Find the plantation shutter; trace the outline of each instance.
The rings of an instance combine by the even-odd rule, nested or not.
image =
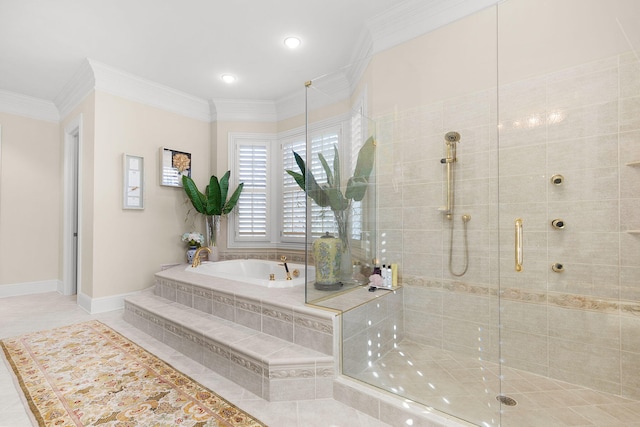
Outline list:
[[[303,238],[305,234],[305,203],[306,194],[299,187],[293,178],[284,171],[283,180],[283,238]],[[327,177],[317,154],[321,152],[333,170],[334,153],[334,146],[338,148],[340,141],[340,128],[332,128],[312,133],[311,142],[310,170],[320,185],[327,182]],[[323,235],[327,231],[337,236],[337,231],[333,214],[330,207],[320,207],[309,198],[312,233],[315,237]],[[288,169],[300,172],[293,155],[293,150],[306,160],[306,146],[304,138],[283,144],[283,169]]]
[[[352,174],[356,167],[359,150],[364,144],[363,138],[364,132],[363,126],[364,114],[362,103],[354,109],[354,110],[351,122],[351,141],[350,166],[349,170]],[[352,201],[351,228],[351,239],[356,240],[361,240],[363,224],[363,214],[362,201]]]
[[[335,154],[334,147],[339,147],[339,132],[335,130],[329,130],[331,131],[314,134],[311,138],[311,147],[312,151],[311,168],[313,174],[319,183],[326,183],[327,179],[326,175],[318,156],[318,153],[322,153],[331,169],[333,170],[333,165]],[[328,232],[332,233],[336,237],[338,236],[334,216],[332,210],[328,207],[323,208],[312,202],[311,209],[311,220],[312,228],[311,232],[314,237],[318,237]],[[342,182],[343,185],[347,182]]]
[[[265,240],[269,238],[270,228],[268,219],[269,213],[268,203],[269,185],[268,167],[269,161],[269,150],[266,142],[242,142],[237,144],[236,153],[238,176],[238,181],[244,183],[243,191],[238,202],[236,226],[236,237],[254,240]]]
[[[304,238],[306,228],[305,223],[306,215],[305,192],[301,190],[296,181],[285,170],[290,170],[300,172],[295,159],[293,152],[298,153],[304,160],[306,157],[306,145],[303,139],[292,142],[283,144],[283,212],[282,233],[283,237]]]

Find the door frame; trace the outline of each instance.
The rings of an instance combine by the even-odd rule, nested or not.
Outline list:
[[[82,113],[66,125],[64,129],[63,185],[63,232],[62,236],[63,254],[62,283],[58,291],[64,295],[81,294],[81,266],[82,252],[81,248],[82,242],[81,236],[82,222],[82,172],[82,144],[83,136]],[[76,243],[77,247],[74,251],[74,216],[77,209],[77,234]],[[77,145],[75,140],[77,137]]]

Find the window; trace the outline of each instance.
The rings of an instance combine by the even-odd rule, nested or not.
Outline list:
[[[293,153],[294,151],[309,163],[311,172],[319,183],[326,183],[326,174],[319,159],[318,153],[322,153],[329,165],[333,167],[335,152],[334,147],[340,147],[341,136],[342,132],[341,126],[333,126],[312,132],[310,137],[311,141],[311,156],[307,160],[306,153],[306,147],[304,133],[282,143],[283,169],[283,216],[282,233],[283,241],[302,241],[305,234],[305,204],[306,194],[285,170],[299,171]],[[312,232],[313,236],[319,236],[327,232],[337,234],[333,213],[329,207],[321,207],[314,203],[310,203],[310,209]]]
[[[293,152],[298,153],[304,160],[306,157],[306,145],[304,139],[304,135],[302,138],[294,139],[292,142],[282,143],[282,154],[283,166],[282,170],[283,190],[282,236],[284,241],[303,241],[306,230],[305,218],[306,208],[306,194],[300,188],[296,182],[285,170],[299,171]]]
[[[305,242],[307,208],[314,237],[329,232],[338,236],[333,213],[329,207],[322,208],[313,203],[307,204],[306,194],[285,170],[299,170],[292,152],[296,152],[306,160],[305,128],[299,128],[280,135],[229,133],[229,163],[232,170],[230,188],[234,188],[243,181],[244,187],[236,208],[229,219],[233,232],[228,235],[228,247],[272,247],[279,245],[298,247]],[[354,113],[354,117],[342,116],[318,125],[310,131],[311,154],[309,160],[311,170],[319,183],[326,183],[326,175],[318,156],[321,152],[333,170],[335,147],[339,149],[342,173],[341,183],[344,187],[351,174],[345,175],[344,170],[353,171],[358,151],[362,143],[355,148],[346,149],[350,138],[358,136],[362,126],[361,121],[357,122],[358,130],[344,131],[345,125],[359,115]],[[352,235],[355,240],[361,239],[362,217],[360,203],[354,203],[352,221],[358,221],[353,227]]]
[[[232,243],[248,242],[270,242],[272,238],[272,207],[270,202],[275,186],[271,178],[272,174],[269,169],[271,162],[271,147],[276,139],[270,135],[259,135],[237,134],[231,133],[230,138],[233,158],[232,185],[230,182],[230,189],[235,188],[239,182],[243,182],[244,186],[235,213],[231,219],[235,226],[233,236],[229,236]]]
[[[361,99],[357,106],[353,109],[351,121],[350,170],[354,171],[356,166],[359,150],[363,146],[364,142],[363,138],[366,133],[364,128],[365,122],[363,100]],[[352,201],[351,226],[351,239],[359,241],[362,239],[363,225],[364,220],[363,215],[363,201]]]

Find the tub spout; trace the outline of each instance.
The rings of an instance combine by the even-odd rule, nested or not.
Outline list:
[[[286,261],[286,256],[281,256],[281,260],[283,264],[279,264],[284,266],[286,274],[286,280],[292,280],[291,275],[288,268]]]
[[[193,268],[194,268],[201,264],[200,253],[203,249],[204,250],[208,251],[210,255],[211,254],[211,250],[210,248],[205,246],[200,246],[196,251],[193,258],[192,267]]]

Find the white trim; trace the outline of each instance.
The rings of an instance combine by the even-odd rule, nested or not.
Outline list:
[[[356,85],[360,82],[372,58],[373,44],[372,36],[370,31],[365,31],[358,40],[355,45],[356,47],[352,54],[349,66],[346,69],[345,74],[347,79],[351,85],[351,93],[355,90]]]
[[[274,183],[277,162],[271,161],[274,157],[274,151],[277,151],[278,140],[277,133],[229,132],[227,141],[228,153],[228,163],[233,170],[237,165],[238,157],[238,145],[243,142],[250,144],[264,144],[267,150],[267,198],[268,202],[266,215],[267,219],[267,228],[265,237],[261,240],[257,239],[243,238],[237,236],[232,232],[227,232],[227,248],[244,248],[251,247],[268,248],[275,247],[279,241],[279,237],[276,232],[279,227],[274,227],[273,218],[277,218],[277,202],[281,197],[278,188]],[[235,223],[238,219],[237,214],[237,207],[229,215],[227,219],[227,228],[235,229]],[[237,173],[233,176],[229,186],[231,188],[235,188],[238,184],[239,177]],[[274,186],[276,195],[274,196]]]
[[[0,90],[0,112],[51,122],[58,123],[60,119],[58,110],[53,102],[16,93],[3,90]]]
[[[89,59],[90,66],[93,70],[95,81],[95,89],[137,102],[169,111],[198,120],[209,122],[211,118],[211,113],[208,101],[172,88],[140,77]]]
[[[81,290],[82,242],[82,167],[83,117],[81,113],[64,128],[63,186],[63,228],[62,243],[63,247],[62,258],[62,295],[80,294]],[[77,249],[77,259],[74,261],[73,240],[74,200],[75,178],[78,183],[77,192],[78,226]],[[78,136],[77,152],[78,160],[77,178],[72,168],[74,164],[75,148],[74,140],[76,132]],[[70,278],[74,273],[72,268],[76,264],[76,289],[72,289]]]
[[[344,123],[349,121],[351,118],[351,109],[349,111],[318,121],[309,124],[309,131],[314,132],[320,129],[336,126],[340,126],[344,127]],[[306,127],[304,123],[303,125],[284,131],[277,133],[278,142],[282,142],[283,139],[300,136],[301,133],[304,137],[304,133]]]
[[[377,53],[422,35],[496,4],[501,0],[406,0],[367,21],[368,30],[371,34],[373,47],[372,53]]]
[[[345,73],[345,69],[341,69],[340,71],[324,75],[311,80],[311,84],[307,90],[310,91],[307,97],[309,110],[313,110],[340,102],[348,100],[351,94],[352,90],[351,84],[347,78]]]
[[[278,121],[288,119],[299,115],[303,115],[305,111],[305,90],[301,89],[279,99],[275,103],[276,112]]]
[[[262,100],[245,100],[223,99],[213,99],[212,103],[215,109],[215,121],[238,121],[243,122],[247,121],[254,122],[276,122],[278,119],[275,102]]]
[[[88,60],[84,60],[80,67],[58,95],[54,98],[54,102],[58,109],[61,118],[65,118],[95,89],[95,78],[93,70]]]
[[[97,298],[92,298],[83,293],[78,293],[77,304],[84,310],[91,314],[96,314],[124,309],[124,300],[128,297],[138,294],[142,291],[137,291],[129,293]]]
[[[29,282],[25,282],[16,284],[0,285],[0,298],[25,295],[58,291],[61,287],[61,282],[58,280],[45,280],[47,281]]]

